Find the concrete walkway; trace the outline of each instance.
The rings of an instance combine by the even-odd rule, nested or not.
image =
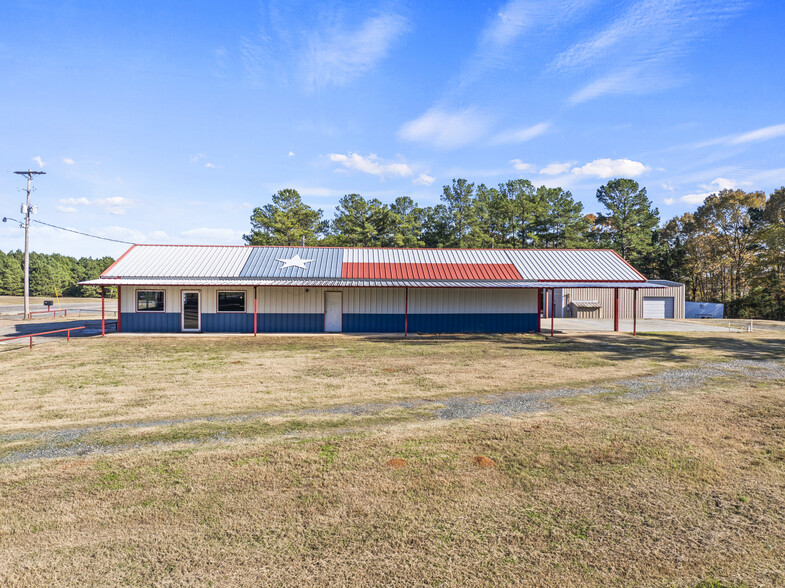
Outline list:
[[[728,326],[714,324],[707,324],[696,322],[671,319],[637,319],[637,332],[729,332]],[[554,318],[554,329],[558,332],[598,332],[602,331],[613,332],[613,319],[605,319]],[[621,332],[633,332],[633,319],[621,319],[619,326]],[[551,319],[542,319],[542,330],[545,334],[551,330]],[[733,327],[730,332],[739,332],[743,329]]]

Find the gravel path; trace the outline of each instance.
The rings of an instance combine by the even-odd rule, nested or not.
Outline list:
[[[651,394],[699,387],[712,378],[734,376],[756,381],[785,380],[785,364],[773,361],[757,360],[735,360],[730,362],[704,363],[695,368],[667,370],[653,376],[620,380],[606,385],[559,388],[536,392],[497,394],[467,397],[451,397],[431,401],[417,400],[388,403],[372,403],[357,405],[342,405],[326,409],[310,409],[294,412],[259,412],[241,415],[206,417],[110,424],[89,427],[61,429],[41,432],[22,432],[0,436],[0,445],[22,441],[32,441],[38,444],[35,448],[9,452],[0,459],[0,463],[10,463],[34,459],[43,459],[113,452],[153,445],[165,445],[165,442],[146,442],[124,445],[103,445],[91,443],[85,438],[93,433],[110,430],[146,428],[204,422],[241,422],[271,418],[343,414],[366,416],[397,408],[408,409],[433,408],[433,418],[446,420],[476,418],[488,414],[506,416],[552,410],[554,406],[553,400],[583,395],[617,394],[622,398],[639,399]],[[221,434],[214,436],[213,441],[229,438]],[[204,440],[193,440],[198,444]]]

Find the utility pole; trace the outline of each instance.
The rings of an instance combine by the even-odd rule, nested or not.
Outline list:
[[[25,241],[24,262],[24,319],[29,319],[29,239],[30,217],[32,213],[36,212],[37,207],[31,206],[30,200],[32,188],[32,180],[34,175],[42,175],[46,173],[42,171],[33,171],[28,169],[27,171],[14,171],[15,174],[27,176],[26,203],[21,205],[21,211],[24,216]]]

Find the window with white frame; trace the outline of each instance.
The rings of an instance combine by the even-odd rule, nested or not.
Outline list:
[[[137,312],[164,312],[164,290],[138,290],[136,298],[136,308]]]

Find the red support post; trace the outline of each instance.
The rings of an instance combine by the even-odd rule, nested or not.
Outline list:
[[[102,337],[105,336],[105,287],[101,286],[102,308]]]
[[[614,331],[617,332],[619,331],[619,288],[614,288]]]
[[[30,339],[30,350],[32,350],[33,346],[33,337],[31,334]]]
[[[117,285],[117,290],[117,332],[121,332],[121,286]],[[81,312],[80,315],[81,317]]]
[[[537,312],[537,330],[536,332],[540,333],[541,331],[542,306],[543,289],[538,287],[537,292],[538,303]]]
[[[637,288],[633,288],[633,336],[637,336]]]
[[[551,298],[551,337],[555,336],[554,335],[554,324],[555,304],[555,291],[552,287],[550,296]]]
[[[258,336],[257,335],[257,322],[258,318],[257,313],[257,291],[258,287],[254,285],[254,337]]]
[[[408,337],[408,288],[409,287],[405,288],[405,313],[404,332],[405,338]]]

